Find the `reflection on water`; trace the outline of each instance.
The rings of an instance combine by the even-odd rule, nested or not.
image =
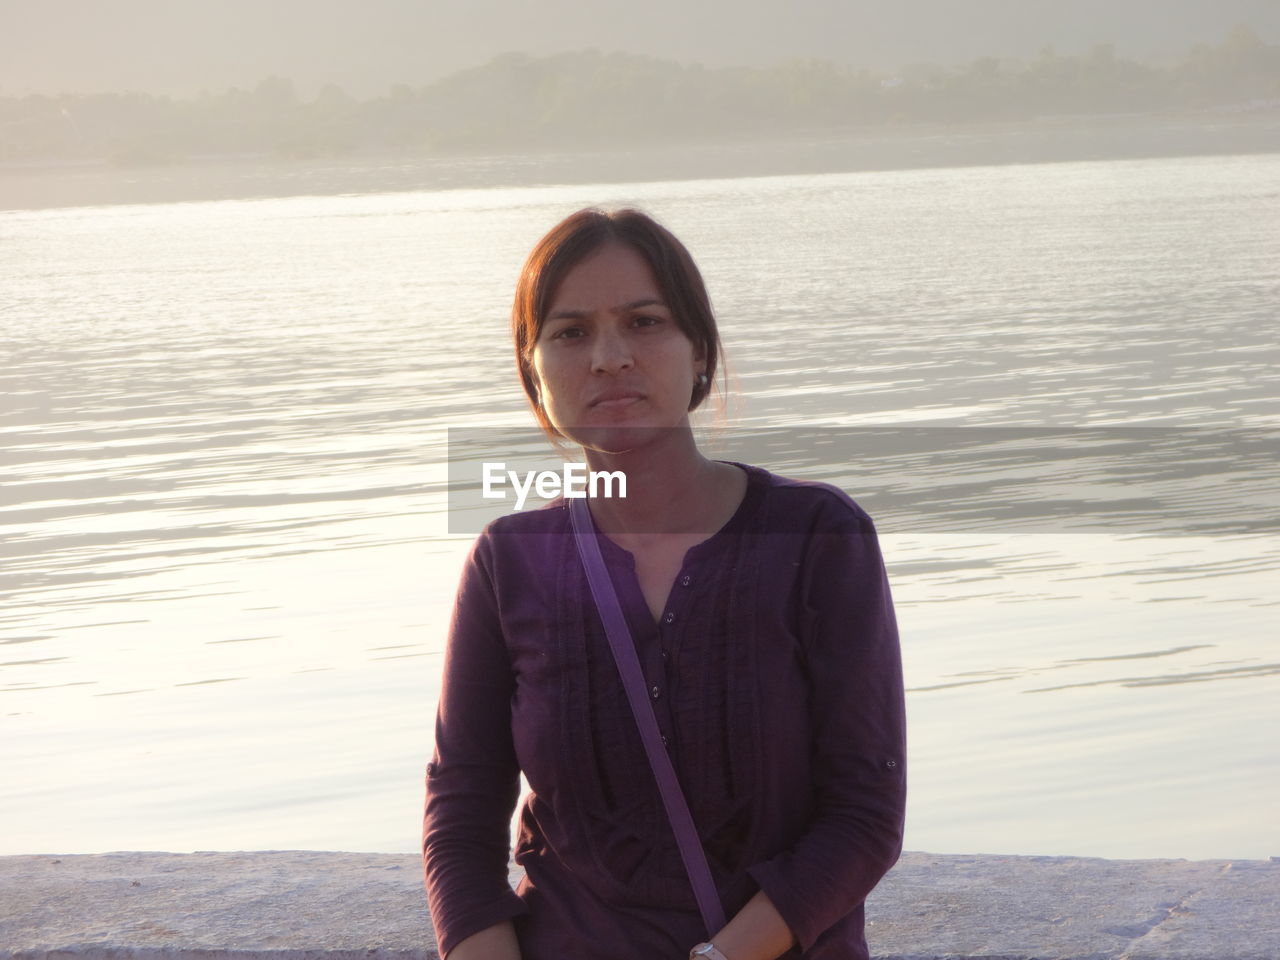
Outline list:
[[[1092,657],[1076,658],[1056,663],[1029,665],[1021,669],[1006,667],[997,670],[969,671],[941,675],[944,682],[909,688],[908,692],[915,693],[1039,677],[1052,671],[1070,669],[1096,663],[1170,657],[1195,650],[1215,649],[1215,644],[1192,644],[1161,650]],[[1169,665],[1170,672],[1137,677],[1122,676],[1049,686],[1020,686],[1021,692],[1042,692],[1113,684],[1123,686],[1147,686],[1199,682],[1216,679],[1268,676],[1280,672],[1280,664],[1268,663],[1245,666],[1225,667],[1213,670],[1187,670],[1180,664]],[[1164,598],[1170,600],[1203,598]]]
[[[1092,681],[1075,684],[1065,684],[1057,686],[1037,688],[1029,692],[1042,692],[1105,684],[1116,684],[1128,687],[1165,685],[1200,682],[1229,678],[1239,679],[1280,674],[1280,663],[1266,664],[1187,673],[1182,674],[1115,678],[1102,681]]]
[[[1280,851],[1265,801],[1280,785],[1267,729],[1276,708],[1277,430],[1280,413],[1273,306],[1280,298],[1276,157],[1262,156],[572,187],[475,190],[0,213],[3,478],[0,484],[0,708],[7,852],[225,848],[413,849],[445,622],[470,526],[456,528],[448,494],[458,432],[530,427],[505,341],[509,297],[526,248],[557,217],[588,202],[639,201],[684,236],[705,269],[728,347],[730,403],[702,420],[709,452],[842,485],[876,517],[895,589],[911,691],[913,791],[908,846],[942,852],[1074,853],[1119,856],[1263,856]]]

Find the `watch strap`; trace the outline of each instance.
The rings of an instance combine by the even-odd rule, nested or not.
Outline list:
[[[705,942],[695,945],[691,950],[689,956],[691,960],[699,960],[699,958],[706,958],[706,960],[729,960],[712,942]]]

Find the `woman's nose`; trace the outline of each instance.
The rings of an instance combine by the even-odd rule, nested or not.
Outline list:
[[[592,372],[614,373],[632,366],[633,360],[630,349],[625,337],[619,332],[612,330],[604,330],[596,337],[592,357]]]

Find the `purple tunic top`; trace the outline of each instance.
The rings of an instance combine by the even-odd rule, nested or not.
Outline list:
[[[905,713],[897,629],[884,567],[871,518],[837,487],[783,478],[740,463],[749,475],[745,500],[722,530],[689,550],[657,624],[638,585],[632,555],[600,534],[601,548],[634,638],[659,723],[730,920],[762,888],[798,940],[786,957],[866,959],[863,900],[900,854],[905,800]],[[502,517],[480,534],[465,565],[450,627],[432,762],[428,764],[423,846],[428,901],[442,955],[483,928],[513,918],[524,960],[679,960],[706,935],[573,541],[567,505],[559,500],[544,509]],[[508,885],[509,829],[523,770],[531,789],[521,809],[515,858],[527,874],[514,893]]]

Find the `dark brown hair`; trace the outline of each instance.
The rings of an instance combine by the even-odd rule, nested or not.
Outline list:
[[[610,241],[621,242],[636,251],[650,266],[665,304],[669,307],[680,330],[692,341],[696,352],[705,359],[707,383],[693,387],[688,411],[696,409],[708,396],[722,350],[715,319],[702,277],[686,247],[669,231],[643,212],[629,208],[611,212],[589,207],[566,217],[539,240],[524,264],[516,288],[512,312],[512,331],[518,367],[525,392],[544,431],[554,438],[558,434],[539,401],[532,363],[533,351],[557,288],[568,271]]]

